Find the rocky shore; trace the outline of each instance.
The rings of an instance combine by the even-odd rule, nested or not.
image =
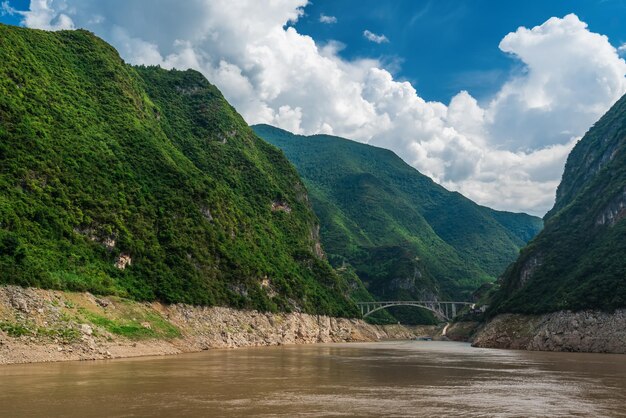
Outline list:
[[[385,339],[408,339],[434,330],[399,326],[375,326],[356,319],[335,318],[297,313],[266,313],[218,307],[198,307],[180,304],[141,303],[115,297],[97,297],[88,293],[73,293],[3,285],[0,289],[0,364],[99,359],[154,355],[161,355],[200,351],[215,348],[360,341],[375,341]]]
[[[626,353],[626,310],[618,310],[612,313],[596,311],[587,311],[577,312],[563,311],[541,315],[530,315],[508,314],[499,315],[486,324],[477,334],[474,338],[473,345],[477,347],[535,350],[542,351],[591,352],[604,353]]]

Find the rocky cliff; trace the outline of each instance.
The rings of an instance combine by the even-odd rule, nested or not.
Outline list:
[[[606,353],[626,353],[626,310],[621,309],[611,313],[587,310],[578,312],[562,311],[541,315],[501,314],[488,323],[475,337],[473,341],[473,346],[512,349],[521,349],[545,351],[591,352]]]
[[[518,259],[504,274],[501,281],[501,288],[491,303],[490,314],[507,313],[539,314],[560,311],[600,310],[609,313],[626,306],[626,201],[626,96],[624,96],[590,129],[574,148],[568,158],[554,207],[545,217],[545,226],[542,232],[523,249]]]
[[[143,303],[117,297],[97,297],[89,293],[73,293],[3,285],[0,289],[0,364],[73,360],[84,360],[183,353],[218,348],[359,341],[376,341],[380,339],[406,339],[414,337],[418,331],[400,326],[374,326],[357,319],[346,319],[300,313],[269,313],[220,307],[200,307],[182,304],[167,305],[155,302]]]
[[[500,281],[500,288],[492,299],[488,315],[493,317],[476,338],[475,344],[482,347],[494,347],[557,351],[626,352],[626,215],[626,96],[624,96],[585,134],[569,155],[554,207],[544,218],[545,229],[523,249],[517,261],[508,268]]]

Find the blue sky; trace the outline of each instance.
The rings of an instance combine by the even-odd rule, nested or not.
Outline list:
[[[5,13],[4,15],[0,15],[0,22],[2,23],[14,25],[19,25],[21,19],[20,16],[7,14]],[[19,10],[27,10],[30,2],[30,0],[11,0],[7,2],[9,6]]]
[[[458,191],[477,202],[495,208],[543,215],[552,205],[567,156],[578,140],[626,91],[626,29],[626,0],[396,0],[392,1],[354,0],[106,0],[3,0],[1,22],[48,30],[86,28],[113,45],[128,63],[198,70],[217,86],[249,123],[268,123],[299,134],[327,133],[390,149],[409,164],[449,189]],[[319,22],[323,14],[329,23]]]
[[[395,70],[396,77],[409,80],[425,99],[446,102],[461,89],[468,90],[473,96],[481,99],[489,96],[499,89],[508,76],[520,64],[498,49],[498,43],[506,34],[521,26],[531,27],[539,25],[551,17],[574,13],[587,23],[591,30],[607,35],[615,47],[626,43],[626,0],[526,0],[522,1],[480,0],[463,1],[455,0],[355,0],[329,1],[317,0],[305,7],[306,15],[295,24],[299,32],[309,35],[321,43],[336,39],[347,46],[339,55],[349,59],[360,57],[378,57]],[[366,40],[361,34],[366,29],[378,34],[383,34],[389,39],[388,43],[376,44]],[[325,24],[318,22],[321,14],[337,17],[337,24]]]

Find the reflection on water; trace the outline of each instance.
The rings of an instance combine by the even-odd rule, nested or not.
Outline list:
[[[210,351],[202,353],[171,357],[11,366],[0,367],[0,416],[12,417],[29,416],[107,417],[128,416],[275,416],[590,416],[625,416],[626,412],[626,355],[548,353],[479,349],[460,343],[406,341],[377,343],[321,345]]]

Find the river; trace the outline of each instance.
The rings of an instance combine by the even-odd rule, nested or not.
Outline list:
[[[464,343],[403,341],[395,342],[313,345],[217,350],[169,357],[0,366],[0,417],[43,417],[54,416],[77,417],[204,417],[277,416],[300,417],[341,416],[626,416],[626,355],[530,352],[473,348]]]

